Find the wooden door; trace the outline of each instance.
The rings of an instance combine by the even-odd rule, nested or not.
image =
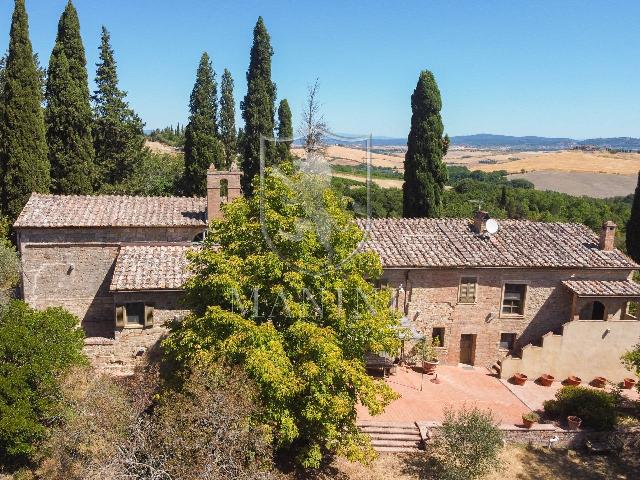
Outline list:
[[[472,334],[462,334],[460,341],[460,363],[470,365],[474,365],[475,341],[476,336]]]

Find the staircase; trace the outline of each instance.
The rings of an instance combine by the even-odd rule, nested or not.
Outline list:
[[[371,439],[371,443],[375,451],[379,453],[414,453],[420,450],[423,444],[418,427],[415,423],[382,422],[370,421],[362,421],[358,423],[358,427],[361,432],[369,435]]]

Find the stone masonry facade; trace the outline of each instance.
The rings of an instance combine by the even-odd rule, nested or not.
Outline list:
[[[380,219],[358,223],[368,235],[362,247],[379,253],[384,271],[381,283],[393,289],[396,308],[426,339],[435,334],[443,338],[439,359],[446,364],[465,363],[488,367],[504,356],[536,342],[549,332],[559,332],[563,324],[577,318],[628,319],[628,301],[640,300],[640,287],[628,281],[638,266],[612,245],[616,226],[608,222],[599,237],[583,225],[506,220],[495,235],[488,235],[484,229],[488,214],[479,211],[474,220],[460,219]],[[208,198],[32,195],[15,224],[22,263],[22,292],[24,300],[38,309],[59,305],[77,315],[86,334],[86,352],[98,368],[120,374],[130,374],[146,353],[152,352],[166,331],[167,322],[181,319],[187,312],[180,302],[182,284],[189,277],[186,255],[203,238],[208,222],[221,216],[221,205],[240,196],[240,172],[208,170]],[[504,308],[505,300],[513,301],[514,288],[519,291],[515,309]],[[462,296],[461,282],[473,287],[473,295]]]
[[[585,279],[627,280],[632,270],[604,270],[590,271],[582,269],[484,269],[385,269],[382,282],[394,290],[400,312],[406,315],[423,334],[430,338],[434,328],[445,328],[444,343],[440,349],[440,360],[448,365],[460,363],[461,335],[476,335],[472,363],[476,365],[489,367],[500,358],[508,354],[509,350],[500,348],[501,333],[512,333],[516,334],[515,351],[530,343],[537,343],[546,332],[559,331],[564,323],[572,320],[572,294],[562,285],[562,281],[578,276]],[[507,283],[526,284],[526,291],[523,315],[506,315],[500,312],[504,288]],[[459,286],[462,277],[477,279],[476,301],[469,304],[459,302]],[[605,304],[611,320],[623,317],[626,302],[623,298],[601,299]]]

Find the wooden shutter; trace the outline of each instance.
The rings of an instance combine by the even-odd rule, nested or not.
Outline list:
[[[153,326],[154,307],[151,305],[146,305],[145,303],[145,312],[144,325],[145,327],[149,327]]]
[[[115,310],[115,322],[116,328],[124,328],[125,324],[126,312],[124,305],[116,305]]]

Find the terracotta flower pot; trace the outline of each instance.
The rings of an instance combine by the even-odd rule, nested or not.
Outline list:
[[[531,420],[529,420],[524,418],[522,419],[524,427],[529,429],[530,428],[532,427],[535,422],[534,422]]]
[[[623,388],[625,389],[629,389],[633,388],[636,383],[636,380],[631,378],[625,378],[623,382]]]
[[[607,380],[603,377],[597,377],[592,380],[591,385],[597,388],[604,388],[606,385]]]
[[[547,387],[551,386],[553,382],[555,379],[555,377],[549,374],[544,374],[539,377],[539,381],[541,385]]]
[[[582,421],[579,417],[573,416],[568,416],[567,418],[568,426],[570,430],[578,430],[580,427]]]
[[[528,378],[526,374],[520,373],[515,373],[512,378],[514,383],[517,385],[524,385]]]
[[[423,368],[424,372],[428,374],[431,373],[435,372],[436,368],[440,361],[436,360],[434,361],[423,361]]]
[[[577,386],[578,384],[579,386],[582,381],[583,380],[579,377],[575,376],[570,376],[566,379],[565,383],[568,385]]]

